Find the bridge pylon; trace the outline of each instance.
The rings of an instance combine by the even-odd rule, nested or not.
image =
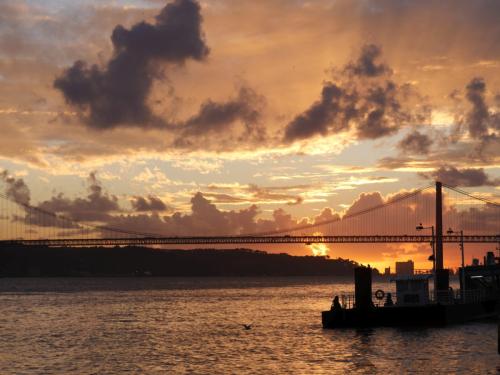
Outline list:
[[[443,233],[442,204],[442,183],[436,180],[435,185],[435,210],[436,248],[435,252],[436,252],[435,258],[436,266],[436,270],[440,270],[444,268],[443,261]]]

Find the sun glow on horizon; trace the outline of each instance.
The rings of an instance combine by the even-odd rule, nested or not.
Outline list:
[[[310,248],[313,255],[314,256],[326,256],[328,255],[330,250],[328,246],[326,244],[322,243],[314,243],[310,245],[307,246]]]

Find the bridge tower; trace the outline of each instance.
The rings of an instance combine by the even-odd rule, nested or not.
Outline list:
[[[442,183],[436,180],[435,187],[436,191],[435,200],[435,217],[436,241],[435,239],[436,245],[435,254],[436,270],[440,270],[444,268],[443,265],[443,241],[442,234],[443,230],[442,225]]]
[[[436,300],[438,301],[443,298],[448,299],[449,279],[449,270],[444,268],[443,257],[442,218],[442,182],[436,181],[435,211],[436,247],[436,264],[434,284],[436,295]]]

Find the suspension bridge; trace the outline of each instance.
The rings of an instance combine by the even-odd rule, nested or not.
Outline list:
[[[500,243],[500,203],[484,196],[474,195],[460,189],[437,182],[409,192],[393,194],[384,201],[370,206],[354,205],[342,216],[336,215],[324,220],[304,221],[289,227],[276,226],[266,231],[259,231],[258,225],[253,233],[224,233],[227,228],[217,228],[206,234],[201,232],[199,236],[184,235],[173,232],[169,225],[168,221],[164,221],[164,233],[154,233],[121,227],[116,227],[103,223],[79,221],[62,212],[51,212],[40,206],[33,205],[5,194],[0,194],[0,246],[27,245],[77,247],[87,246],[176,245],[265,244],[359,243],[436,243],[436,263],[443,262],[439,258],[443,243],[456,243],[462,241],[469,243]],[[447,228],[463,231],[463,235],[445,233]],[[433,233],[424,230],[431,228]]]

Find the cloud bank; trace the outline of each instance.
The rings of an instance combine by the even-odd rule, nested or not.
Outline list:
[[[430,173],[421,173],[421,176],[427,179],[433,179],[444,183],[453,187],[459,187],[494,186],[500,186],[500,179],[493,179],[485,173],[484,168],[467,168],[459,169],[453,166],[445,165]]]
[[[375,139],[391,135],[406,125],[416,122],[421,122],[425,120],[427,115],[424,111],[415,106],[410,105],[410,99],[413,93],[408,85],[399,85],[392,80],[392,70],[385,64],[378,61],[381,55],[381,48],[373,43],[362,47],[359,57],[354,61],[347,64],[342,70],[337,82],[326,81],[323,85],[320,99],[315,102],[306,110],[298,115],[286,126],[284,136],[285,142],[290,142],[307,139],[316,136],[325,136],[347,131],[353,128],[356,139]]]
[[[199,61],[205,59],[209,52],[201,29],[202,19],[199,4],[193,0],[175,0],[164,7],[153,24],[142,22],[136,24],[129,30],[120,25],[116,26],[112,33],[111,39],[114,49],[113,56],[103,68],[96,65],[89,66],[85,61],[78,61],[54,81],[54,87],[62,92],[68,103],[84,111],[85,121],[89,126],[100,129],[112,128],[118,125],[153,126],[163,126],[164,122],[152,114],[147,102],[154,79],[160,77],[159,62],[180,65],[191,59]]]

